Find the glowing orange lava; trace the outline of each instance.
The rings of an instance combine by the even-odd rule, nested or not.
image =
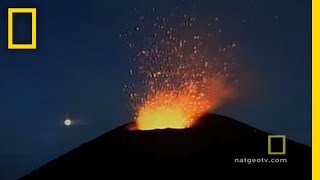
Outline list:
[[[157,92],[153,95],[148,97],[140,107],[139,106],[138,113],[136,119],[136,129],[144,130],[159,129],[171,128],[178,129],[187,128],[193,125],[198,118],[202,115],[207,112],[212,108],[216,108],[222,104],[225,99],[229,98],[234,96],[234,90],[229,86],[218,81],[211,81],[211,84],[206,84],[208,87],[201,89],[193,85],[188,86],[183,89],[179,89],[171,91],[163,91]],[[208,93],[210,89],[215,92],[212,94]]]
[[[182,19],[177,20],[175,26],[168,22],[168,18],[161,18],[157,17],[151,21],[151,27],[147,27],[146,24],[150,24],[148,19],[144,17],[139,19],[146,22],[142,22],[140,27],[135,28],[137,36],[137,41],[128,43],[129,48],[137,50],[133,60],[139,66],[134,70],[130,70],[130,74],[136,78],[137,84],[134,84],[130,90],[130,95],[135,113],[134,119],[136,127],[130,129],[148,130],[155,129],[173,128],[178,129],[191,127],[200,116],[207,112],[220,106],[227,100],[234,97],[235,92],[232,83],[232,76],[231,69],[233,61],[231,58],[229,51],[235,47],[235,43],[227,44],[221,47],[217,42],[217,36],[214,32],[221,33],[220,29],[217,31],[216,27],[207,26],[203,28],[193,28],[197,22],[196,18],[183,15]],[[203,31],[199,32],[199,29],[208,29],[208,33]]]
[[[207,111],[210,106],[209,102],[201,97],[196,95],[195,92],[179,90],[180,91],[158,92],[153,96],[148,98],[146,101],[139,109],[137,117],[137,125],[138,129],[144,130],[153,129],[176,128],[176,129],[185,128],[189,127],[197,117],[201,115],[205,111]]]

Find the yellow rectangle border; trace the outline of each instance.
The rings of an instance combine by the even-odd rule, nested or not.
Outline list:
[[[319,0],[312,0],[312,180],[320,180],[320,173],[319,168],[320,170],[320,145],[319,141],[320,133],[320,122],[319,124],[320,118],[320,86],[319,82],[320,72],[320,51],[319,44],[320,36],[319,38],[320,26],[320,4]]]
[[[36,49],[36,12],[36,8],[8,8],[8,49]],[[13,17],[14,13],[31,13],[32,17],[32,40],[31,44],[14,44],[13,41]]]
[[[284,135],[268,135],[268,155],[285,155],[286,153],[286,136]],[[272,142],[271,144],[273,138],[280,138],[282,141],[282,151],[280,152],[273,152],[272,149]]]

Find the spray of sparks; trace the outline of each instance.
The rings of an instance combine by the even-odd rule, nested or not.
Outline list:
[[[171,14],[170,18],[164,18],[156,17],[150,27],[146,26],[143,15],[140,19],[144,24],[135,28],[135,32],[137,39],[132,42],[128,42],[128,46],[135,51],[134,61],[137,66],[135,70],[130,70],[130,73],[137,82],[131,86],[129,93],[135,114],[134,118],[136,126],[133,129],[145,130],[171,128],[187,128],[192,126],[200,116],[207,112],[220,106],[227,100],[234,97],[235,93],[232,83],[232,68],[233,60],[229,53],[230,49],[235,48],[237,44],[231,43],[220,47],[217,38],[222,30],[213,25],[219,18],[214,18],[212,23],[207,24],[203,27],[196,26],[197,22],[196,18],[184,15],[170,24],[169,20],[176,16]]]

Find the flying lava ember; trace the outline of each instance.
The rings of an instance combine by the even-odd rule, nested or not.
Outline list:
[[[222,30],[217,27],[218,18],[214,18],[211,23],[207,23],[204,27],[197,26],[198,22],[196,18],[184,15],[177,20],[176,15],[171,14],[170,18],[164,18],[156,17],[149,26],[145,17],[140,17],[141,25],[136,27],[134,33],[125,34],[126,37],[131,34],[135,34],[136,39],[128,42],[128,46],[135,51],[134,62],[137,66],[135,70],[130,70],[130,74],[134,77],[135,83],[131,86],[127,86],[135,114],[134,118],[136,123],[134,129],[145,130],[170,128],[174,128],[178,129],[191,127],[201,115],[220,106],[226,101],[235,96],[235,82],[232,72],[235,63],[230,50],[236,47],[235,43],[226,44],[221,47],[217,40]]]

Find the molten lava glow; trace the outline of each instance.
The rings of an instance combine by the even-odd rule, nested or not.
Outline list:
[[[139,108],[137,119],[137,125],[139,129],[147,130],[150,129],[178,128],[177,129],[189,127],[193,122],[195,118],[196,118],[209,108],[210,106],[209,102],[204,99],[201,99],[201,97],[198,97],[191,92],[186,92],[182,91],[170,92],[161,92],[157,93],[152,97],[146,100],[144,104]]]
[[[234,92],[232,88],[226,85],[219,81],[211,81],[208,87],[204,89],[198,89],[195,85],[190,85],[181,90],[163,91],[157,92],[153,95],[147,98],[144,102],[139,108],[136,120],[137,128],[141,130],[161,129],[170,128],[180,129],[185,128],[192,126],[199,117],[211,109],[220,106],[224,100],[233,96]],[[211,90],[210,89],[216,92],[213,96],[210,92],[205,90]]]
[[[161,106],[161,105],[158,107],[153,107],[155,108],[149,107],[143,108],[139,113],[137,124],[138,124],[139,129],[147,130],[152,129],[159,129],[172,128],[179,129],[188,127],[190,124],[189,119],[190,121],[190,117],[185,112],[182,107],[174,106],[167,106],[165,105]]]
[[[220,29],[214,26],[214,22],[203,28],[193,28],[197,22],[195,18],[184,15],[177,22],[174,16],[173,24],[168,22],[168,18],[161,18],[157,17],[151,20],[151,27],[145,25],[150,21],[143,17],[139,19],[143,21],[139,27],[135,28],[136,41],[127,43],[129,47],[137,52],[134,58],[134,62],[139,66],[134,70],[130,70],[130,73],[138,83],[127,87],[130,91],[130,95],[135,113],[135,117],[136,127],[133,129],[145,130],[171,128],[187,128],[192,126],[200,116],[207,112],[220,106],[227,100],[233,97],[235,93],[233,84],[234,80],[231,72],[234,61],[230,55],[229,51],[237,45],[233,43],[220,46],[217,39],[218,35],[214,32],[221,33]],[[208,32],[203,30],[208,28]],[[217,21],[216,17],[213,21]],[[198,29],[202,29],[200,33]]]

